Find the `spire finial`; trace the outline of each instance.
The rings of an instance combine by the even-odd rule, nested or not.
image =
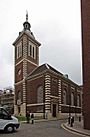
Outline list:
[[[28,11],[26,9],[26,20],[28,23]]]

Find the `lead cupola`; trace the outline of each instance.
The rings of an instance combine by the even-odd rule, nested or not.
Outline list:
[[[24,31],[29,30],[30,31],[31,26],[29,22],[28,21],[28,12],[26,12],[26,20],[23,24],[24,28]]]

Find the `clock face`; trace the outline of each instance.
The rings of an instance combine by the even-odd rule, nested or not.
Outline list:
[[[21,73],[21,69],[18,70],[18,74],[20,77]]]

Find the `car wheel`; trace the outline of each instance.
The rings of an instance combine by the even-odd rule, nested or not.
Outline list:
[[[14,131],[14,126],[12,125],[8,125],[7,127],[6,125],[5,131],[9,133],[10,133]]]

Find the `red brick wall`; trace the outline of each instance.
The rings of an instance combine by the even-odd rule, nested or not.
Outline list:
[[[90,129],[90,0],[81,0],[81,12],[82,18],[81,16],[82,20],[82,52],[83,68],[83,93],[84,109],[83,107],[84,113],[84,128],[89,129]]]
[[[39,78],[38,78],[31,81],[28,80],[27,83],[27,104],[31,104],[30,103],[32,104],[37,103],[37,90],[38,86],[41,86],[41,84],[44,88],[44,76]],[[43,88],[43,90],[44,90],[44,89]]]
[[[37,66],[36,66],[29,62],[27,62],[27,74],[31,73]]]
[[[19,65],[15,66],[15,83],[21,81],[23,78],[23,63],[22,61]],[[21,68],[21,74],[19,76],[18,72]]]
[[[77,108],[73,107],[69,106],[71,107],[65,106],[61,106],[61,112],[64,113],[68,113],[69,116],[69,113],[75,113],[73,114],[77,113],[81,113],[81,108]]]
[[[44,105],[42,106],[27,106],[27,111],[29,111],[31,113],[40,113],[38,112],[43,113],[44,111]],[[40,110],[40,111],[39,112],[39,110]],[[42,111],[41,112],[41,110],[42,110]]]

